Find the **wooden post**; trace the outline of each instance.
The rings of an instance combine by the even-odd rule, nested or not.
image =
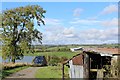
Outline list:
[[[118,67],[118,77],[117,75],[118,79],[120,79],[120,72],[119,74],[120,70],[120,55],[118,55],[117,63]]]
[[[100,62],[101,60],[100,65],[100,69],[102,69],[102,63],[103,65],[102,60],[102,56],[101,58]]]
[[[62,65],[62,80],[64,80],[64,62]]]

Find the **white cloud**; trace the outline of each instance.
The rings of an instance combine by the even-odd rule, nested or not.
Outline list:
[[[76,38],[77,36],[76,32],[74,27],[69,27],[71,28],[65,28],[63,31],[63,36],[67,38]]]
[[[78,30],[74,27],[66,27],[68,28],[60,26],[57,28],[57,26],[52,26],[51,29],[46,30],[45,34],[44,32],[43,35],[43,43],[46,44],[88,44],[103,43],[108,43],[117,42],[118,38],[118,28],[112,28],[101,30],[103,29],[88,29],[83,31],[82,29],[82,31]]]
[[[76,34],[74,28],[75,27],[64,28],[66,27],[61,27],[55,28],[58,26],[54,26],[50,28],[53,28],[48,30],[47,28],[47,32],[43,33],[43,43],[54,44],[62,44],[71,43],[69,42],[73,43],[75,40],[76,42]],[[52,29],[53,29],[53,30],[52,31]]]
[[[75,24],[76,25],[80,25],[83,24],[85,26],[91,25],[95,25],[95,24],[100,26],[101,25],[108,26],[112,26],[116,25],[117,18],[113,18],[112,20],[103,20],[105,21],[94,19],[96,20],[92,19],[91,20],[87,19],[83,19],[75,18],[74,20],[70,22],[73,26],[69,27],[65,27],[61,25],[60,26],[61,22],[61,21],[57,19],[48,19],[45,21],[49,22],[50,26],[48,24],[44,29],[45,31],[43,33],[43,44],[89,44],[104,43],[108,43],[117,42],[118,38],[118,28],[114,27],[113,29],[113,27],[104,29],[99,29],[95,28],[91,29],[90,28],[86,28],[86,31],[84,28],[83,30],[79,28],[75,28]]]
[[[77,24],[81,25],[79,24],[88,25],[92,25],[100,23],[100,21],[99,20],[95,20],[83,19],[76,19],[72,21],[71,20],[70,24]]]
[[[81,12],[84,10],[80,8],[76,8],[75,10],[74,8],[73,15],[73,16],[78,17],[79,17],[81,13]]]
[[[117,5],[112,5],[114,4],[110,5],[104,8],[102,12],[100,13],[103,14],[109,14],[114,12],[118,12],[118,8]]]
[[[65,28],[63,31],[64,36],[65,35],[69,35],[74,33],[74,27],[69,27],[71,28]]]
[[[97,40],[95,41],[99,40],[103,41],[112,40],[116,40],[118,37],[118,28],[112,28],[110,29],[103,30],[95,29],[91,29],[84,31],[80,32],[83,34],[81,34],[82,36],[81,37],[87,40]]]
[[[47,26],[48,25],[55,25],[62,24],[60,20],[59,19],[48,18],[44,19],[44,20]]]
[[[112,26],[116,26],[117,28],[118,24],[118,19],[116,18],[112,18],[114,19],[102,21],[101,24],[103,26],[109,27]]]
[[[108,20],[104,20],[90,19],[82,19],[76,18],[71,21],[69,23],[73,25],[80,25],[84,26],[82,25],[86,26],[90,26],[93,25],[91,26],[95,25],[99,26],[112,27],[117,27],[118,25],[118,19],[117,18],[113,18]]]

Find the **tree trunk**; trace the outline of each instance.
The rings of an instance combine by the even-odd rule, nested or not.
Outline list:
[[[8,59],[8,62],[10,62],[10,56]]]
[[[14,63],[15,63],[15,61],[16,57],[15,59],[16,55],[14,55],[18,52],[15,51],[17,51],[16,42],[14,39],[12,42],[13,52],[11,56],[11,62]]]
[[[15,63],[15,59],[13,55],[11,61],[13,63]]]

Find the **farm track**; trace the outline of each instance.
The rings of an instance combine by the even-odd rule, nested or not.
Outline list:
[[[32,78],[35,78],[35,74],[37,70],[41,68],[42,67],[30,67],[26,69],[24,69],[22,70],[12,74],[4,79],[2,80],[14,80],[11,78],[13,78],[16,80],[22,79],[23,80],[24,77],[24,80],[26,80],[26,79],[29,80],[29,79],[31,80],[31,78],[32,80],[36,80],[37,79],[32,79]],[[15,78],[16,78],[17,79],[15,79]],[[28,79],[27,78],[28,78],[30,78]]]

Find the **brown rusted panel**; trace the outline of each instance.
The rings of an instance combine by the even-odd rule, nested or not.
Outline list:
[[[83,55],[79,55],[77,56],[72,59],[73,63],[73,65],[83,65],[83,59],[84,61],[83,57],[84,59]]]

